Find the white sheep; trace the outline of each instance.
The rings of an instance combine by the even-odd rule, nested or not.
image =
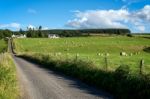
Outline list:
[[[97,53],[98,56],[101,56],[101,53]]]
[[[123,56],[128,56],[126,52],[120,52],[120,55]]]

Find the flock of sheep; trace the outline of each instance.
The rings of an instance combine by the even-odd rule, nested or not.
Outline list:
[[[120,52],[120,56],[128,56],[139,55],[141,53],[139,52],[131,53],[127,54],[126,52]],[[101,56],[109,56],[111,54],[107,53],[103,54],[104,53],[99,53],[96,55]]]

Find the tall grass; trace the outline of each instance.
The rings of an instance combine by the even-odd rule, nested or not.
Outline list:
[[[16,71],[15,66],[10,55],[7,53],[3,53],[5,54],[0,54],[0,99],[17,99],[19,95],[17,82]]]
[[[3,52],[5,52],[7,49],[7,42],[3,40],[0,39],[0,53]]]
[[[94,65],[93,63],[77,59],[78,58],[72,59],[58,59],[47,54],[30,54],[32,53],[28,54],[20,55],[20,57],[22,57],[28,60],[41,64],[46,68],[56,70],[62,72],[67,75],[74,77],[75,77],[90,85],[94,85],[94,86],[107,91],[113,94],[114,94],[115,98],[122,99],[150,99],[150,76],[148,75],[140,74],[132,74],[130,71],[130,67],[127,65],[122,65],[118,67],[115,71],[103,70],[95,66]]]

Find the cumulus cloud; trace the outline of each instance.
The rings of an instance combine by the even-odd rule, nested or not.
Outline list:
[[[70,20],[68,21],[67,26],[69,26],[77,28],[115,28],[113,27],[120,28],[125,28],[127,27],[123,24],[121,23],[124,22],[124,23],[128,21],[129,12],[126,10],[121,9],[119,10],[93,10],[82,12],[77,12],[76,14],[76,18],[72,20]]]
[[[145,23],[149,23],[150,21],[150,5],[147,5],[143,8],[137,11],[130,11],[125,9],[113,10],[114,9],[108,10],[90,10],[82,12],[81,11],[75,12],[75,18],[71,20],[68,21],[66,25],[73,28],[129,28],[128,24],[132,25],[130,26],[136,29],[136,30],[143,31],[145,30]]]
[[[22,26],[18,23],[11,23],[9,24],[0,24],[0,28],[11,28],[18,29]]]
[[[144,19],[150,22],[150,5],[145,5],[147,6],[143,6],[145,7],[136,13],[138,14],[136,14],[139,18]]]
[[[27,28],[31,29],[35,29],[37,28],[33,25],[29,24],[27,27]]]

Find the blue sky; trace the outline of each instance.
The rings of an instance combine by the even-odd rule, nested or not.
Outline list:
[[[150,30],[148,26],[150,26],[150,0],[0,0],[0,28],[3,29],[19,30],[21,28],[26,29],[26,27],[29,27],[34,28],[40,25],[42,25],[43,29],[67,28],[71,29],[82,28],[128,28],[134,32],[150,32]]]

